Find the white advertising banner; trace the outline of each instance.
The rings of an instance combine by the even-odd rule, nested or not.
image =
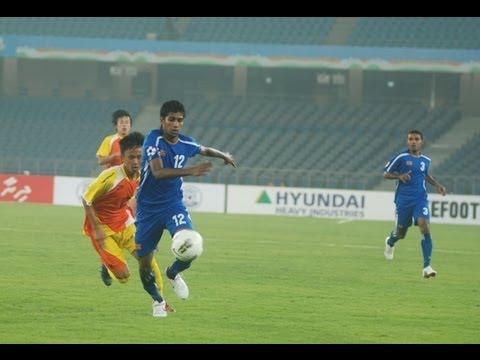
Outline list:
[[[184,182],[183,187],[184,197],[184,201],[189,211],[225,213],[225,185],[221,184],[206,184],[190,183]],[[81,198],[86,188],[95,178],[55,176],[54,181],[54,187],[53,204],[60,205],[67,205],[82,206],[82,202]]]
[[[190,211],[241,214],[256,214],[294,216],[303,216],[344,219],[371,220],[382,220],[395,221],[395,207],[393,202],[394,192],[301,188],[258,186],[228,185],[226,190],[224,184],[205,184],[184,182],[183,186],[184,196],[184,202]],[[480,196],[460,195],[449,195],[429,194],[430,205],[431,223],[438,223],[480,225]],[[54,176],[53,204],[82,206],[81,197],[87,187],[95,178]]]
[[[302,216],[329,218],[367,220],[384,220],[395,221],[395,207],[393,202],[394,192],[384,192],[349,190],[298,188],[291,188],[281,187],[229,185],[227,189],[227,213]],[[466,224],[480,225],[480,196],[474,196],[448,195],[444,197],[436,194],[430,194],[431,221],[437,223]]]
[[[54,176],[54,189],[53,204],[60,205],[69,205],[82,206],[82,196],[87,187],[95,178],[81,177]]]
[[[202,212],[225,213],[225,184],[215,184],[193,183],[184,182],[182,187],[183,191],[183,199],[189,211],[196,212],[194,211]]]
[[[460,195],[450,195],[442,196],[439,194],[429,194],[429,201],[431,218],[431,222],[440,223],[461,224],[480,225],[480,196]]]

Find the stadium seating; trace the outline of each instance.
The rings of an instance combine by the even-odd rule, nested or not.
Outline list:
[[[422,128],[428,135],[429,141],[433,142],[452,127],[462,117],[458,109],[438,110],[431,112],[419,105],[405,105],[367,104],[360,106],[338,104],[326,106],[299,100],[274,100],[225,97],[216,103],[211,103],[197,98],[191,102],[186,102],[195,125],[186,124],[185,132],[194,135],[203,143],[232,152],[241,166],[253,169],[278,169],[294,171],[298,173],[305,170],[319,169],[323,172],[345,172],[338,176],[312,175],[313,180],[302,180],[300,176],[292,177],[283,174],[284,182],[292,186],[302,186],[319,182],[342,188],[352,187],[369,188],[382,179],[380,175],[387,157],[403,148],[405,131],[414,128]],[[348,173],[363,173],[365,177],[361,184],[350,185]],[[282,182],[278,174],[262,176],[258,183]]]
[[[325,45],[329,36],[334,30],[338,19],[334,17],[192,17],[187,19],[181,31],[174,25],[176,18],[156,17],[111,17],[1,17],[0,22],[0,34],[73,37],[95,38],[173,40],[207,42],[219,42],[280,44]],[[334,44],[343,45],[385,47],[401,47],[463,49],[480,49],[480,18],[476,17],[357,17],[345,38]],[[174,27],[175,34],[171,35]]]
[[[24,35],[74,37],[97,38],[145,39],[149,33],[162,34],[166,32],[166,19],[163,17],[145,17],[141,18],[125,17],[12,17],[12,18],[0,18],[0,34]]]
[[[382,179],[380,175],[387,156],[402,148],[406,129],[422,128],[432,143],[452,127],[461,117],[460,111],[454,109],[429,111],[420,105],[399,105],[375,104],[353,105],[343,104],[323,105],[304,100],[279,100],[255,97],[243,97],[225,96],[213,101],[196,96],[183,101],[190,112],[183,131],[197,139],[203,144],[230,151],[243,169],[255,169],[255,176],[243,172],[232,177],[221,167],[211,172],[203,181],[218,182],[228,178],[232,183],[285,184],[292,186],[323,186],[343,188],[370,188]],[[0,150],[0,158],[14,158],[18,161],[0,162],[0,172],[20,172],[27,170],[35,173],[88,176],[98,170],[95,153],[103,136],[114,132],[110,119],[111,113],[118,108],[127,108],[135,118],[142,106],[139,102],[53,99],[45,99],[22,97],[1,97],[0,102],[1,112],[0,116],[4,129],[0,137],[3,146]],[[469,143],[446,167],[455,172],[479,172],[478,160],[467,156],[480,142],[477,137],[477,142]],[[363,180],[352,183],[349,173],[361,173]],[[465,163],[455,162],[457,158],[465,159]],[[42,159],[43,164],[40,168],[38,159]]]
[[[359,17],[349,36],[345,45],[391,47],[441,48],[470,49],[476,49],[480,48],[480,18],[476,17]]]
[[[111,113],[120,108],[126,108],[134,117],[140,110],[140,103],[133,101],[108,101],[86,100],[47,99],[24,97],[0,97],[0,104],[1,112],[0,118],[3,128],[0,137],[2,145],[0,149],[0,158],[11,159],[0,163],[0,172],[22,172],[27,170],[32,173],[66,175],[89,176],[97,170],[97,163],[95,154],[103,137],[115,132],[111,120]]]
[[[335,21],[335,18],[304,17],[300,18],[290,17],[221,17],[214,18],[200,17],[191,19],[182,39],[188,41],[206,41],[227,42],[250,43],[293,44],[322,44],[329,32]]]
[[[469,141],[454,153],[436,169],[436,174],[447,176],[453,174],[468,177],[480,177],[480,159],[478,155],[478,150],[480,147],[480,133],[476,133]]]

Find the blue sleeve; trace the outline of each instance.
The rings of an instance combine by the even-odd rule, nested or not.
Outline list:
[[[392,156],[392,158],[388,161],[384,167],[384,171],[386,172],[395,173],[399,173],[400,166],[401,160],[398,156],[400,154],[395,154],[397,155]]]
[[[159,139],[159,133],[154,131],[151,131],[147,136],[144,141],[143,147],[144,151],[144,155],[147,162],[149,162],[154,159],[159,157],[158,146],[157,148],[157,143]]]
[[[201,149],[201,145],[193,138],[182,134],[181,133],[180,138],[188,144],[188,157],[190,158],[195,156],[200,153]]]
[[[200,153],[201,149],[201,145],[197,144],[197,146],[195,147],[193,152],[192,153],[191,157],[193,157]]]

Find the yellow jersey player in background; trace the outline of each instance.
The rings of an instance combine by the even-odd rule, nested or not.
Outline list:
[[[129,202],[133,200],[134,206],[135,194],[139,183],[142,148],[144,137],[140,132],[133,132],[119,141],[122,165],[113,166],[105,170],[87,187],[82,200],[85,211],[84,234],[90,237],[93,246],[100,256],[102,263],[102,279],[107,286],[111,285],[112,278],[121,283],[126,283],[131,276],[129,268],[124,255],[124,249],[138,260],[135,250],[135,230],[134,219],[128,209]],[[152,267],[158,290],[163,294],[163,282],[157,262],[153,258]],[[164,308],[166,313],[174,311],[165,301]]]
[[[117,132],[104,138],[96,154],[98,160],[98,164],[102,165],[106,168],[122,164],[119,141],[130,133],[132,125],[132,119],[130,114],[125,110],[119,109],[112,114],[112,122]]]

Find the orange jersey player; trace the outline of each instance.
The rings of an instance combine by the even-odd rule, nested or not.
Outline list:
[[[129,202],[133,199],[139,184],[140,170],[142,153],[143,135],[137,132],[133,132],[123,138],[120,142],[120,149],[122,165],[113,166],[105,170],[89,185],[84,194],[82,200],[85,211],[84,234],[90,237],[93,246],[100,256],[102,263],[101,275],[105,285],[110,286],[113,278],[121,283],[126,283],[131,275],[124,254],[124,249],[138,260],[135,250],[135,230],[134,220],[128,209]],[[163,282],[157,262],[153,258],[152,267],[156,281],[157,288],[163,293]],[[164,305],[165,311],[174,311],[166,302]]]
[[[117,132],[104,138],[96,154],[99,165],[102,165],[106,168],[122,164],[119,141],[129,134],[132,126],[132,119],[130,114],[126,111],[121,109],[116,111],[112,115],[112,122]]]

